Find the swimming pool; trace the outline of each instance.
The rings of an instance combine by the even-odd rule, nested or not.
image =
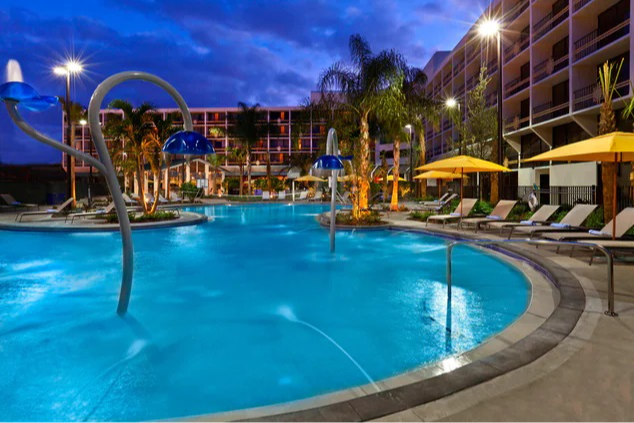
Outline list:
[[[207,224],[169,229],[135,231],[135,276],[129,315],[122,319],[115,314],[121,271],[120,239],[118,233],[21,233],[0,231],[0,359],[0,420],[146,420],[202,414],[287,402],[377,381],[470,349],[507,327],[525,311],[530,299],[530,285],[519,271],[502,261],[474,249],[460,248],[454,252],[452,327],[447,327],[444,241],[434,237],[387,230],[337,233],[337,254],[329,254],[327,231],[317,225],[313,217],[329,206],[272,204],[204,207],[189,209],[215,218]]]

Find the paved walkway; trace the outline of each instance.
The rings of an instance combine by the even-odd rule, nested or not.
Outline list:
[[[626,421],[634,421],[634,265],[622,263],[615,265],[616,307],[619,317],[606,317],[603,312],[607,307],[606,266],[600,262],[588,266],[587,254],[570,258],[566,254],[556,255],[553,249],[541,248],[536,251],[570,270],[579,280],[586,294],[586,309],[573,332],[563,343],[531,364],[490,381],[437,401],[382,418],[380,421]],[[391,213],[389,220],[398,225],[413,228],[423,228],[424,224],[407,220],[407,213]],[[496,238],[493,236],[480,234],[482,238]],[[448,232],[458,233],[451,228]],[[523,247],[535,250],[532,246]]]

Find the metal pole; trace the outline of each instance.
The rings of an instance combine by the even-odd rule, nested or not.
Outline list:
[[[607,262],[608,307],[604,314],[612,317],[619,316],[615,311],[615,301],[614,297],[615,293],[614,284],[614,258],[612,253],[604,247],[599,245],[581,242],[551,241],[543,240],[521,239],[512,240],[459,240],[451,242],[447,247],[447,267],[446,276],[448,287],[448,302],[451,302],[452,278],[451,253],[455,245],[462,244],[482,245],[507,244],[519,244],[521,243],[533,245],[549,245],[579,247],[585,247],[593,250],[599,250],[605,255]]]
[[[497,96],[497,112],[498,126],[497,130],[498,134],[498,147],[497,145],[498,164],[503,165],[503,125],[502,121],[503,117],[502,102],[502,92],[503,86],[502,79],[503,71],[502,60],[503,54],[502,49],[503,47],[502,42],[501,31],[497,31],[497,53],[498,73]],[[502,198],[502,175],[498,175],[497,181],[498,185],[498,200]]]
[[[91,98],[88,110],[89,125],[94,144],[100,159],[107,170],[104,175],[112,195],[119,221],[123,247],[123,265],[122,280],[117,313],[121,315],[126,313],[129,305],[133,277],[133,248],[130,223],[125,203],[103,134],[99,120],[101,105],[107,93],[113,88],[123,82],[133,80],[140,80],[152,83],[162,88],[172,96],[178,105],[183,116],[185,130],[192,131],[193,126],[190,112],[184,100],[177,90],[164,80],[151,74],[143,72],[132,71],[118,73],[104,80],[96,89]]]
[[[410,183],[414,183],[414,179],[413,171],[414,173],[413,148],[413,147],[412,126],[411,128],[411,125],[409,129],[410,140],[409,147],[410,152],[409,150],[410,156],[409,154],[410,174],[410,180],[409,178]],[[411,186],[410,189],[412,189]]]
[[[335,251],[335,240],[336,218],[336,204],[337,184],[337,180],[338,170],[332,170],[331,183],[332,186],[331,191],[331,205],[330,228],[330,251],[333,252]]]
[[[66,73],[65,89],[66,93],[64,105],[66,114],[66,143],[69,147],[74,148],[71,144],[71,114],[70,91],[70,84],[71,72],[67,68]],[[67,154],[66,157],[67,182],[66,191],[66,199],[73,197],[72,164],[71,155]],[[75,201],[73,201],[73,207],[75,207]]]

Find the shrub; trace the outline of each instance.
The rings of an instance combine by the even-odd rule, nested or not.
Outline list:
[[[181,189],[184,196],[188,198],[190,202],[193,202],[198,192],[198,188],[194,183],[190,182],[186,182],[181,185]]]
[[[485,201],[477,201],[471,213],[477,215],[490,215],[494,208],[489,202]]]
[[[365,214],[359,219],[354,219],[351,213],[337,213],[336,218],[336,223],[340,225],[357,226],[368,226],[377,225],[383,223],[381,219],[381,214],[377,211],[371,211]]]
[[[128,215],[131,223],[136,223],[153,222],[173,220],[177,218],[177,214],[172,211],[157,211],[152,214],[145,214],[138,216],[134,213],[129,213]],[[118,216],[115,214],[108,214],[106,218],[107,223],[119,223]]]
[[[433,215],[434,215],[434,213],[429,211],[414,211],[410,213],[410,215],[409,219],[419,221],[426,222],[429,217]]]

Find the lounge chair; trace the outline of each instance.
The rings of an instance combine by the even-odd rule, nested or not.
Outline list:
[[[160,194],[159,195],[159,204],[169,204],[169,201],[166,199]]]
[[[316,191],[314,197],[310,199],[309,200],[309,201],[313,201],[317,202],[318,201],[322,201],[323,193],[320,189],[319,191]]]
[[[299,201],[306,200],[307,200],[308,193],[309,192],[305,190],[300,192]]]
[[[182,202],[183,200],[183,198],[179,197],[175,192],[171,191],[170,190],[169,200],[172,202]]]
[[[477,232],[481,224],[487,223],[493,221],[504,221],[508,216],[517,203],[517,200],[500,200],[496,206],[490,214],[484,218],[474,218],[462,219],[459,224],[460,229],[465,225],[474,227],[474,231]]]
[[[449,192],[444,193],[439,199],[430,201],[420,201],[419,204],[425,206],[433,206],[443,202],[452,194]]]
[[[592,253],[589,264],[592,265],[596,254],[596,246],[600,246],[610,251],[614,256],[618,253],[634,253],[634,240],[622,240],[600,239],[592,240],[582,240],[578,241],[585,247],[588,247],[592,249]],[[574,250],[575,246],[574,245],[571,253],[571,257]],[[595,248],[591,247],[595,245]]]
[[[73,224],[76,218],[88,217],[93,216],[106,215],[113,212],[115,207],[115,204],[113,200],[108,206],[103,209],[97,210],[93,212],[72,213],[66,216],[66,222],[70,217],[71,221],[71,224]]]
[[[502,222],[488,222],[484,225],[486,229],[499,229],[501,234],[506,229],[511,233],[513,227],[534,226],[546,223],[549,219],[560,207],[556,205],[543,205],[527,220],[516,222],[510,222],[506,221]]]
[[[48,209],[44,211],[37,211],[25,212],[21,213],[16,217],[15,221],[22,222],[23,217],[27,216],[48,215],[55,216],[67,212],[67,208],[72,204],[74,198],[70,198],[56,208]]]
[[[351,192],[347,191],[343,193],[345,194],[339,196],[339,202],[342,204],[349,204],[350,198],[350,193]]]
[[[263,191],[262,193],[262,197],[260,198],[264,201],[267,200],[271,200],[270,192],[268,191]]]
[[[444,200],[438,203],[427,205],[423,205],[421,209],[421,210],[426,211],[433,211],[438,212],[440,211],[451,203],[454,199],[458,197],[458,196],[459,195],[454,193]]]
[[[131,198],[128,194],[124,193],[122,193],[122,196],[126,205],[129,206],[134,206],[139,205],[138,201],[134,199]]]
[[[26,203],[22,203],[16,200],[15,199],[11,194],[0,194],[0,198],[6,203],[6,205],[16,208],[25,208],[28,210],[29,208],[33,208],[37,209],[39,208],[37,204]]]
[[[283,201],[286,199],[286,191],[282,191],[278,192],[278,200]]]
[[[550,232],[542,234],[542,238],[559,241],[570,240],[575,240],[612,239],[613,235],[612,231],[614,222],[611,220],[600,230],[577,231],[559,232]],[[621,238],[634,224],[634,207],[629,207],[621,211],[616,217],[616,228],[614,236],[616,238]]]
[[[550,232],[556,232],[569,231],[581,229],[582,224],[597,207],[597,205],[578,204],[571,210],[567,214],[559,223],[551,223],[550,225],[532,226],[512,227],[510,237],[514,234],[519,234],[524,235],[529,234],[531,239],[532,239],[534,235]]]
[[[448,214],[444,215],[435,215],[428,217],[426,222],[426,226],[431,222],[438,221],[442,222],[443,228],[448,221],[454,221],[462,218],[463,217],[468,216],[471,211],[475,205],[478,199],[467,198],[462,200],[457,206],[453,213]]]

